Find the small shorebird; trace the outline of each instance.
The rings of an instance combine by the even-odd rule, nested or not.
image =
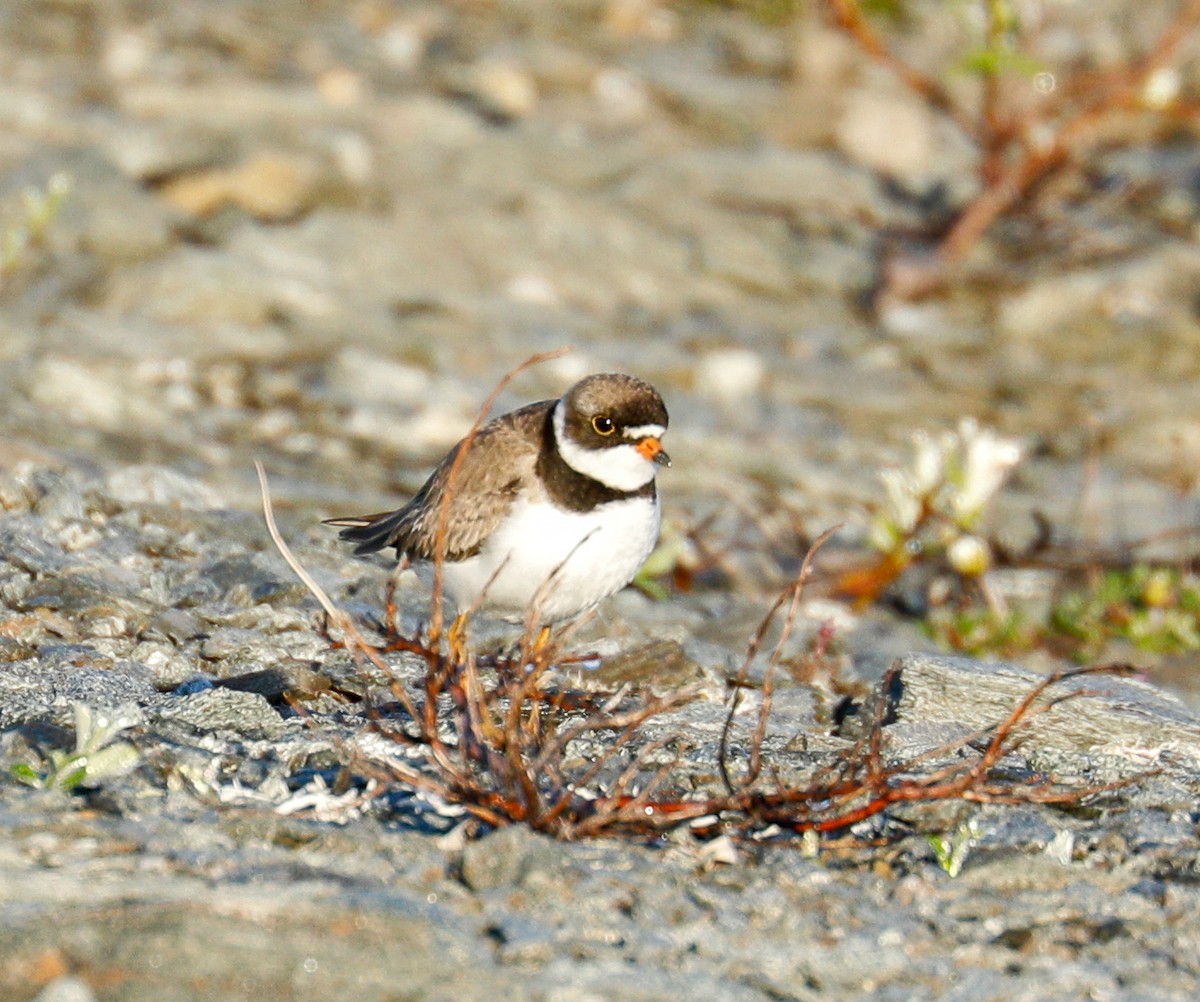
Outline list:
[[[643,380],[620,374],[596,374],[577,382],[561,398],[533,403],[490,421],[471,440],[451,488],[450,471],[465,442],[455,445],[408,504],[391,512],[327,520],[362,555],[393,546],[400,559],[435,561],[440,509],[449,489],[451,493],[445,527],[443,578],[445,591],[459,611],[450,633],[452,648],[461,652],[467,612],[484,607],[506,618],[542,625],[538,646],[546,642],[551,625],[580,615],[630,582],[656,544],[660,526],[660,503],[655,482],[656,468],[671,466],[661,442],[669,421],[660,393]]]

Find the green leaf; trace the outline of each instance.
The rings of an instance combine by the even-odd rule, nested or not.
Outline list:
[[[57,773],[52,779],[52,785],[63,790],[71,790],[83,782],[87,775],[87,767],[84,765],[64,773]]]
[[[40,773],[27,763],[20,763],[13,765],[10,769],[10,775],[18,781],[35,788],[42,788],[45,783],[44,779]]]

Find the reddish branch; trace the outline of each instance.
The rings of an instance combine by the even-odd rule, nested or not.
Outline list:
[[[725,785],[724,793],[687,798],[663,796],[681,765],[672,747],[683,734],[645,741],[641,726],[695,698],[695,691],[680,691],[665,697],[634,698],[626,688],[583,713],[565,711],[553,695],[556,652],[544,649],[529,662],[522,656],[495,659],[484,673],[472,658],[458,665],[417,640],[401,645],[427,662],[423,679],[391,686],[412,719],[399,724],[376,713],[375,726],[385,735],[426,749],[415,761],[396,759],[363,764],[364,769],[438,796],[491,826],[520,823],[561,838],[575,839],[621,833],[646,837],[703,818],[713,819],[706,829],[752,834],[773,825],[790,832],[832,832],[880,815],[896,804],[957,799],[975,802],[1077,803],[1125,784],[1070,787],[1043,777],[1029,782],[995,777],[999,760],[1018,746],[1027,724],[1056,703],[1085,694],[1076,690],[1057,697],[1050,691],[1065,680],[1108,669],[1086,668],[1060,672],[1039,683],[994,727],[900,762],[888,762],[884,754],[885,724],[894,708],[885,694],[896,691],[896,668],[882,681],[866,737],[804,784],[782,781],[771,769],[764,748],[769,731],[772,684],[817,548],[830,534],[816,541],[797,577],[774,604],[751,640],[743,666],[731,683],[730,709],[720,738],[717,764]],[[749,685],[749,670],[778,614],[785,618],[764,674],[760,705],[750,733],[748,763],[743,775],[737,777],[731,756],[738,705]],[[588,763],[571,762],[572,743],[603,733],[611,735],[602,753]],[[427,725],[429,708],[434,706],[436,726]]]
[[[710,829],[755,834],[772,825],[793,832],[838,830],[882,814],[897,803],[958,799],[988,802],[1076,802],[1119,786],[1069,787],[1045,779],[1028,784],[994,777],[995,765],[1019,743],[1021,729],[1048,706],[1081,693],[1052,698],[1048,691],[1063,680],[1103,669],[1079,669],[1051,676],[1037,686],[993,729],[896,764],[884,759],[884,735],[897,668],[883,680],[867,736],[808,783],[782,781],[766,758],[774,678],[795,621],[816,552],[834,530],[821,535],[810,549],[795,580],[773,604],[750,643],[741,669],[731,683],[730,706],[718,744],[717,763],[725,791],[691,798],[668,794],[681,766],[674,747],[686,743],[683,732],[645,741],[640,729],[649,721],[681,707],[699,694],[693,687],[661,696],[634,695],[627,687],[579,712],[559,697],[561,660],[557,643],[535,644],[530,623],[517,655],[497,656],[482,666],[472,653],[443,653],[432,628],[430,640],[393,636],[387,648],[374,648],[296,560],[275,527],[263,474],[264,515],[280,552],[319,600],[362,674],[385,677],[399,710],[370,707],[373,728],[402,747],[405,754],[357,761],[362,770],[453,803],[487,825],[523,824],[568,840],[622,832],[645,837],[708,816]],[[736,776],[730,753],[739,703],[750,683],[750,670],[776,617],[783,611],[785,619],[765,669],[759,708],[750,737],[748,767]],[[399,677],[383,657],[388,650],[404,652],[422,662],[425,670],[412,680]],[[605,749],[590,762],[580,763],[570,754],[579,741],[607,734]],[[963,758],[982,737],[988,740],[981,755]],[[389,607],[386,623],[394,626],[394,610]]]
[[[1086,786],[1065,786],[1045,777],[1021,782],[991,776],[1001,759],[1018,745],[1021,732],[1038,714],[1064,700],[1087,695],[1077,690],[1055,698],[1048,691],[1068,678],[1110,670],[1106,668],[1080,668],[1053,674],[1031,689],[1007,717],[988,731],[970,735],[902,762],[886,765],[882,750],[884,721],[891,706],[882,694],[892,691],[897,669],[892,668],[881,685],[875,715],[867,736],[813,781],[803,786],[778,785],[764,789],[750,777],[742,788],[721,796],[696,801],[652,802],[638,805],[644,815],[632,818],[622,814],[622,825],[644,831],[663,830],[704,816],[721,819],[712,826],[748,833],[759,832],[772,825],[794,833],[838,831],[882,814],[896,804],[957,799],[983,803],[1076,803],[1142,781],[1146,774],[1111,783]],[[986,737],[988,745],[973,760],[963,760],[960,754]],[[929,763],[949,758],[952,764],[930,769]],[[625,808],[624,801],[612,806]]]
[[[978,124],[961,109],[951,95],[938,80],[899,58],[871,24],[857,0],[826,0],[834,24],[849,35],[868,55],[891,71],[912,91],[926,101],[929,105],[950,117],[970,136],[978,141],[983,140]]]
[[[1118,113],[1144,107],[1142,95],[1150,77],[1176,59],[1181,48],[1200,23],[1200,0],[1187,0],[1143,57],[1121,71],[1109,73],[1082,96],[1079,109],[1061,112],[1057,123],[1033,113],[1019,115],[1004,113],[996,74],[987,74],[978,110],[965,110],[937,80],[898,57],[867,19],[858,0],[825,0],[832,21],[871,58],[890,69],[907,88],[958,124],[981,150],[980,175],[984,190],[964,208],[941,242],[938,256],[943,263],[961,259],[998,218],[1032,193],[1048,176],[1076,161],[1098,139],[1101,125]],[[990,37],[996,29],[995,13],[989,5]]]
[[[472,425],[458,449],[447,476],[446,488],[439,507],[434,546],[434,566],[433,601],[430,628],[431,645],[436,646],[443,627],[443,576],[445,559],[447,551],[447,533],[451,504],[460,472],[467,455],[498,397],[512,380],[527,369],[543,362],[562,356],[569,349],[557,349],[552,351],[533,355],[505,375],[497,384],[478,412]]]

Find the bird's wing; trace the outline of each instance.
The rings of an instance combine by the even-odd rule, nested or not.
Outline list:
[[[523,485],[535,476],[535,466],[554,401],[541,401],[497,418],[479,431],[462,460],[454,482],[446,526],[446,560],[463,560],[477,552],[485,539],[507,515]],[[342,526],[341,538],[357,543],[355,553],[368,553],[393,545],[399,553],[418,559],[434,559],[441,506],[447,493],[452,468],[465,443],[460,442],[442,461],[409,504],[393,512],[329,520],[329,524]]]

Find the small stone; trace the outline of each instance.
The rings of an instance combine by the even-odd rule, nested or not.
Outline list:
[[[839,146],[851,159],[883,174],[905,178],[932,178],[940,172],[937,157],[938,152],[932,111],[928,104],[917,99],[905,99],[892,87],[885,92],[868,89],[856,89],[846,97],[836,133]]]
[[[604,69],[594,77],[591,88],[593,96],[610,123],[622,125],[631,125],[645,121],[653,106],[650,90],[642,79],[629,71],[616,67]]]
[[[602,23],[606,29],[621,38],[644,38],[659,42],[666,42],[675,38],[679,31],[679,15],[661,0],[605,0],[602,16]]]
[[[415,408],[427,400],[432,388],[432,381],[428,372],[415,366],[407,365],[366,349],[351,347],[340,351],[329,368],[328,377],[331,386],[358,403],[377,403],[407,410]]]
[[[680,643],[673,640],[656,640],[603,659],[598,670],[575,672],[575,684],[587,687],[602,687],[614,690],[627,683],[657,691],[670,691],[709,680],[702,667],[690,658]]]
[[[319,179],[319,168],[308,158],[286,153],[261,153],[233,168],[218,168],[173,179],[162,186],[161,194],[170,204],[192,217],[207,218],[226,206],[233,205],[264,221],[282,221],[294,218],[311,207]]]
[[[556,846],[554,842],[520,825],[512,825],[500,829],[479,840],[468,842],[464,849],[461,864],[462,879],[466,886],[477,893],[516,884],[532,869],[542,869],[556,861]]]
[[[488,59],[474,66],[471,76],[471,88],[473,96],[488,113],[507,119],[525,118],[532,113],[538,102],[538,88],[532,74],[524,67],[512,61],[501,59]]]
[[[765,364],[760,354],[749,349],[739,348],[728,348],[707,353],[698,362],[696,370],[696,390],[713,399],[728,404],[754,396],[761,390],[766,372]]]
[[[159,637],[178,644],[197,637],[204,632],[200,619],[191,610],[176,608],[163,608],[152,617],[144,633],[149,638]]]
[[[26,380],[27,392],[35,403],[61,413],[74,424],[93,425],[104,430],[115,430],[124,425],[127,413],[126,398],[122,388],[96,367],[72,358],[49,356],[41,359],[31,370]]]
[[[412,8],[406,7],[397,12],[389,6],[389,16],[399,13],[390,23],[379,25],[376,30],[378,51],[384,60],[396,69],[405,72],[416,72],[426,58],[430,47],[447,31],[449,16],[443,8],[434,4],[425,4]]]
[[[84,981],[72,976],[66,975],[56,978],[45,986],[35,998],[33,1002],[96,1002],[96,995]]]
[[[174,122],[125,121],[112,122],[103,135],[105,153],[127,178],[153,182],[168,177],[192,173],[218,162],[226,152],[226,145],[218,132],[198,129]]]
[[[260,644],[260,639],[256,632],[247,628],[221,627],[212,631],[202,645],[200,653],[202,658],[212,661],[221,661],[233,659],[252,659]]]
[[[325,102],[333,107],[344,108],[362,104],[368,93],[367,83],[362,74],[344,67],[334,67],[320,74],[317,80],[318,93]]]
[[[157,708],[157,719],[161,722],[181,723],[196,731],[203,732],[231,731],[247,738],[277,738],[284,732],[284,724],[279,715],[262,695],[255,693],[224,688],[213,688],[178,697],[172,697]]]

